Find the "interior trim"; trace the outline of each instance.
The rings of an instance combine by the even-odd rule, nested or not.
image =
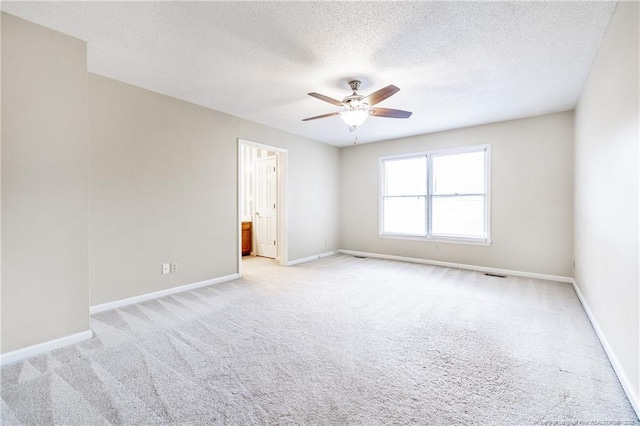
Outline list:
[[[633,388],[629,379],[623,370],[618,359],[594,316],[591,311],[578,286],[576,281],[572,279],[572,285],[585,312],[602,345],[609,360],[632,406],[637,416],[640,418],[640,401],[638,397],[634,392]]]
[[[45,353],[81,342],[92,338],[93,334],[92,330],[88,330],[77,333],[41,343],[16,350],[0,355],[0,365],[4,366],[10,364],[17,362]]]
[[[149,293],[136,296],[111,302],[90,306],[89,313],[91,315],[113,309],[146,301],[158,298],[177,293],[183,292],[200,288],[233,280],[239,278],[239,273],[232,274],[189,284]]]
[[[539,279],[567,283],[573,283],[573,278],[569,277],[536,273],[503,269],[481,266],[456,263],[433,260],[382,254],[347,250],[340,249],[339,252],[344,254],[356,256],[377,258],[402,261],[408,262],[455,268],[469,270],[492,273],[502,275],[508,275]]]
[[[320,259],[322,258],[339,254],[340,250],[336,251],[332,251],[323,253],[302,258],[290,261],[287,264],[287,266],[291,266],[311,261]]]

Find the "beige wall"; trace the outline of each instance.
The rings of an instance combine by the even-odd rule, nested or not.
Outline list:
[[[238,264],[237,139],[241,138],[288,149],[289,175],[289,261],[339,248],[339,149],[99,76],[89,73],[89,146],[91,242],[90,256],[91,284],[91,305],[99,304],[236,273]],[[178,262],[178,273],[161,275],[161,263]]]
[[[342,240],[344,249],[459,263],[562,276],[571,276],[572,248],[572,165],[573,112],[561,113],[370,144],[360,145],[343,149],[342,162],[343,189],[342,196]],[[378,172],[380,156],[399,154],[486,143],[491,144],[491,246],[485,246],[378,238],[379,183]]]
[[[238,137],[248,140],[288,149],[288,227],[289,232],[288,251],[288,259],[291,261],[335,250],[341,248],[340,229],[340,188],[341,182],[340,159],[340,150],[335,147],[312,141],[249,121],[238,119]]]
[[[2,353],[89,329],[87,307],[237,272],[238,241],[237,216],[237,138],[288,149],[289,261],[341,248],[571,277],[571,262],[575,243],[576,280],[636,396],[639,388],[638,353],[638,226],[638,3],[619,3],[590,75],[575,117],[575,215],[573,210],[574,114],[568,112],[340,149],[91,74],[87,87],[86,43],[2,13],[2,147],[1,151],[2,293]],[[491,246],[436,243],[378,238],[378,160],[379,156],[485,143],[492,144]],[[179,262],[179,272],[162,276],[160,266],[165,262]]]
[[[234,127],[227,124],[232,117],[89,73],[89,141],[91,305],[112,301],[235,273],[237,269],[236,191],[234,175],[236,171],[234,137]],[[161,264],[168,262],[178,262],[178,273],[161,275]]]
[[[619,2],[611,19],[608,29],[589,75],[576,111],[575,170],[575,248],[576,264],[575,279],[589,307],[626,377],[636,408],[640,407],[638,396],[640,390],[639,351],[639,250],[639,125],[639,48],[638,37],[639,7],[637,2]]]
[[[86,47],[84,42],[3,13],[2,18],[2,306],[2,351],[6,352],[88,330],[88,219],[86,119],[87,94]]]

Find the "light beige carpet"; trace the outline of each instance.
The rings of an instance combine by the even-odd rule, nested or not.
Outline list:
[[[90,319],[95,339],[2,368],[2,424],[219,424],[502,425],[553,424],[558,421],[639,423],[570,284],[511,277],[501,279],[470,271],[341,255],[284,269],[264,259],[250,259],[245,266],[243,279],[95,315]]]

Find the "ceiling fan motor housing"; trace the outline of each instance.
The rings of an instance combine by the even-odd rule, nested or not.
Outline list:
[[[340,116],[349,127],[349,130],[352,131],[366,120],[368,116],[396,118],[409,118],[412,112],[386,108],[371,108],[369,107],[375,105],[391,96],[401,89],[393,85],[389,85],[365,97],[357,93],[361,83],[359,80],[353,80],[348,83],[353,91],[351,95],[346,97],[341,101],[313,92],[307,94],[313,97],[340,107],[341,111],[316,116],[303,119],[303,121],[307,121],[335,116]]]
[[[354,95],[348,96],[343,99],[344,108],[348,110],[361,109],[368,109],[369,104],[364,101],[365,96],[355,94]]]

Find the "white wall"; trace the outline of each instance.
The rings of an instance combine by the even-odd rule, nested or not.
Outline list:
[[[619,365],[618,373],[635,403],[636,411],[640,405],[638,394],[640,389],[639,350],[639,245],[639,125],[639,49],[638,36],[639,8],[637,2],[619,2],[613,15],[597,56],[590,72],[576,111],[575,168],[575,251],[576,263],[575,280],[613,353],[613,363]]]
[[[187,284],[237,273],[239,248],[238,233],[237,170],[238,138],[288,149],[289,181],[289,261],[339,248],[339,149],[96,75],[89,74],[89,125],[91,306]],[[161,263],[178,262],[178,273],[161,275]]]
[[[370,144],[358,145],[343,149],[342,156],[342,240],[344,249],[467,264],[568,277],[572,275],[572,168],[573,112],[548,115]],[[491,144],[491,246],[468,245],[382,238],[378,237],[379,184],[378,171],[380,156],[408,153],[487,143]]]
[[[86,44],[82,41],[9,15],[2,12],[2,294],[2,349],[3,353],[84,331],[89,329],[88,302],[88,201],[87,178],[87,116]]]

